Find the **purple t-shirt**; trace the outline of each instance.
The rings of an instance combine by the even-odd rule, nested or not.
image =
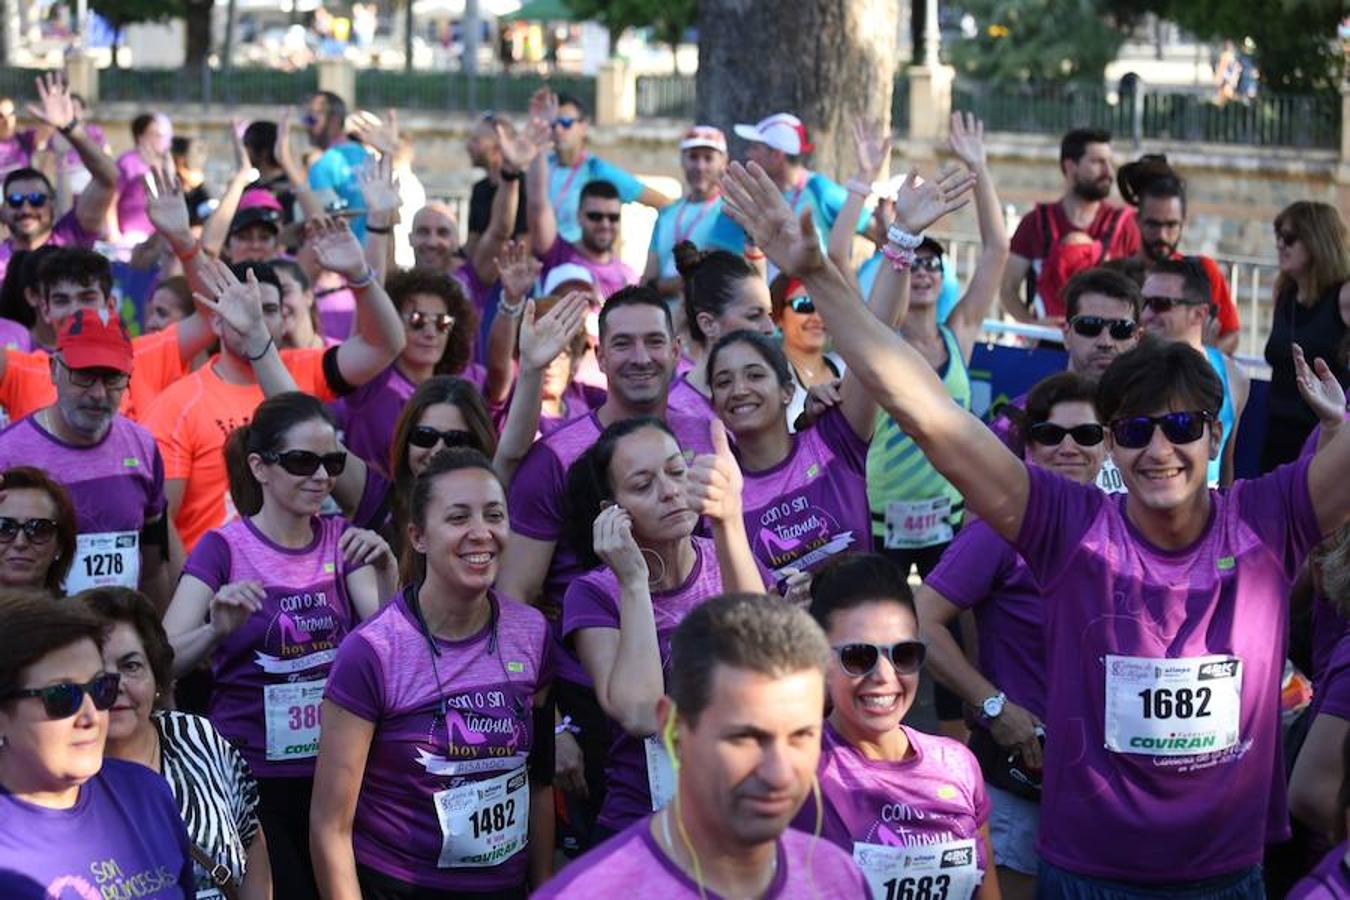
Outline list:
[[[623,288],[638,283],[638,276],[616,253],[612,254],[611,262],[601,263],[591,259],[559,235],[541,259],[542,265],[541,280],[546,281],[550,270],[563,264],[572,263],[580,265],[590,271],[594,277],[596,288],[602,300]]]
[[[182,574],[197,577],[214,591],[229,583],[256,579],[267,592],[260,609],[217,645],[212,657],[214,684],[208,715],[214,725],[240,751],[257,777],[312,777],[319,735],[318,712],[327,675],[340,643],[356,623],[356,615],[346,591],[347,563],[337,543],[349,524],[340,517],[314,517],[314,539],[306,548],[284,548],[263,535],[247,516],[204,534],[186,561]]]
[[[897,762],[868,759],[846,741],[827,719],[823,731],[818,776],[824,807],[821,837],[851,852],[858,843],[904,848],[941,845],[959,841],[975,840],[977,869],[987,872],[990,868],[978,830],[987,823],[991,807],[980,768],[972,753],[960,742],[901,726],[910,743],[910,755]],[[809,798],[793,821],[793,828],[806,832],[814,831],[817,816],[814,798]]]
[[[10,171],[31,166],[31,161],[35,140],[35,132],[31,129],[14,132],[12,137],[0,141],[0,177],[7,175]]]
[[[1308,464],[1304,462],[1280,467],[1266,476],[1210,492],[1211,520],[1194,545],[1178,551],[1164,551],[1147,543],[1125,516],[1126,496],[1108,496],[1036,467],[1028,467],[1029,495],[1021,531],[1014,543],[1044,591],[1046,622],[1048,731],[1039,852],[1049,862],[1078,874],[1137,883],[1167,883],[1213,877],[1259,864],[1266,841],[1289,829],[1279,747],[1278,706],[1286,640],[1288,590],[1299,565],[1321,536],[1307,486]]]
[[[535,900],[590,900],[600,898],[631,896],[635,891],[646,897],[668,900],[692,900],[701,896],[714,900],[721,900],[721,896],[696,884],[664,852],[651,834],[651,816],[645,816],[568,866],[531,896]],[[850,857],[829,842],[788,828],[778,839],[776,872],[762,900],[857,900],[868,897],[868,887]]]
[[[1316,686],[1312,703],[1311,716],[1330,715],[1341,719],[1350,720],[1350,632],[1345,632],[1335,646]]]
[[[148,193],[144,177],[151,170],[149,165],[134,148],[117,158],[118,180],[117,186],[118,194],[116,207],[119,228],[123,235],[137,233],[148,236],[156,230],[147,215]]]
[[[711,401],[687,382],[687,373],[677,375],[671,384],[668,392],[667,407],[669,411],[693,418],[709,418],[716,415]]]
[[[1313,682],[1315,694],[1337,646],[1350,631],[1350,621],[1341,616],[1334,604],[1323,596],[1314,596],[1311,622],[1312,626],[1311,657],[1312,668],[1309,674]]]
[[[167,780],[146,766],[106,757],[99,772],[81,786],[74,806],[64,810],[32,805],[0,789],[0,895],[9,900],[93,900],[106,897],[130,897],[178,900],[197,896],[187,833]]]
[[[1350,849],[1350,842],[1342,842],[1328,853],[1309,875],[1297,883],[1287,895],[1285,900],[1344,900],[1350,896],[1350,863],[1346,862]]]
[[[0,318],[0,347],[27,352],[32,349],[32,338],[29,329],[18,322],[13,320]]]
[[[1045,715],[1045,664],[1044,625],[1041,591],[1027,565],[1014,549],[982,520],[974,520],[961,530],[926,580],[926,585],[962,610],[974,610],[978,634],[979,670],[1014,702],[1043,720]]]
[[[55,222],[46,244],[56,247],[73,247],[92,248],[100,236],[96,233],[88,232],[80,225],[75,210],[71,210]],[[12,238],[6,238],[0,245],[0,282],[4,281],[8,265],[13,256],[15,249]]]
[[[375,726],[353,822],[353,848],[358,862],[390,877],[437,891],[491,891],[525,885],[529,858],[520,837],[528,836],[529,808],[526,761],[533,746],[533,697],[551,681],[548,627],[538,610],[490,592],[496,619],[476,635],[459,641],[435,639],[439,654],[434,661],[428,640],[410,608],[405,590],[344,640],[329,676],[325,698]],[[498,845],[446,846],[440,821],[452,791],[467,785],[485,786],[495,780],[509,784],[497,829]],[[502,861],[479,867],[438,865],[447,848],[458,858],[495,849]]]
[[[542,588],[543,609],[555,618],[569,584],[586,571],[579,563],[575,553],[563,538],[566,473],[573,462],[598,439],[603,429],[595,412],[569,422],[535,443],[520,464],[509,488],[508,505],[512,530],[531,539],[555,543],[555,547]],[[686,456],[711,452],[708,422],[668,413],[666,420]],[[577,684],[590,685],[590,680],[569,649],[559,647],[555,657],[557,676]]]
[[[607,828],[618,830],[653,811],[643,740],[630,735],[611,720],[610,725],[611,744],[606,767],[608,789],[596,821]],[[678,625],[694,608],[722,592],[722,580],[712,539],[696,536],[692,538],[695,553],[694,564],[687,578],[673,590],[651,592],[651,598],[663,671],[669,673],[671,636]],[[573,581],[567,589],[563,603],[562,630],[564,641],[575,650],[575,634],[580,630],[592,628],[620,629],[621,592],[618,579],[606,566],[591,571]]]
[[[812,428],[792,434],[789,454],[781,463],[763,471],[744,471],[743,497],[744,519],[753,554],[775,581],[783,580],[787,567],[812,572],[837,553],[871,549],[871,522],[866,489],[866,460],[869,443],[858,436],[837,406],[821,417]]]

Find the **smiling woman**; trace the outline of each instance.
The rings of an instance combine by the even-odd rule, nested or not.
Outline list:
[[[19,588],[43,588],[57,595],[75,558],[77,525],[74,506],[65,488],[39,469],[21,465],[0,473],[0,555],[0,586]]]

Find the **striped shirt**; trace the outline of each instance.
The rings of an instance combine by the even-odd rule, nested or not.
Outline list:
[[[154,713],[151,719],[159,734],[162,757],[162,773],[169,784],[187,829],[189,839],[215,861],[228,867],[237,887],[243,883],[247,851],[259,832],[257,785],[244,759],[204,717],[173,711]],[[222,896],[202,866],[194,862],[198,900]]]

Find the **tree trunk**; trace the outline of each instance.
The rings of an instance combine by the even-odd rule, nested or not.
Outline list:
[[[215,0],[186,0],[185,6],[186,60],[186,68],[200,70],[208,65],[212,46],[212,8]]]
[[[807,125],[815,150],[809,165],[832,177],[845,178],[852,174],[855,163],[850,121],[861,115],[889,126],[895,64],[898,0],[799,0],[788,4],[773,0],[700,0],[698,21],[699,55],[697,85],[699,121],[722,128],[731,139],[734,122],[753,122],[776,112],[792,112]],[[739,151],[744,142],[733,138]]]

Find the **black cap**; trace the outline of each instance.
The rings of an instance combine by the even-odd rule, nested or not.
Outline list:
[[[237,212],[231,222],[228,233],[231,236],[242,229],[260,223],[268,225],[279,234],[281,226],[281,214],[278,210],[266,207],[254,207]]]

